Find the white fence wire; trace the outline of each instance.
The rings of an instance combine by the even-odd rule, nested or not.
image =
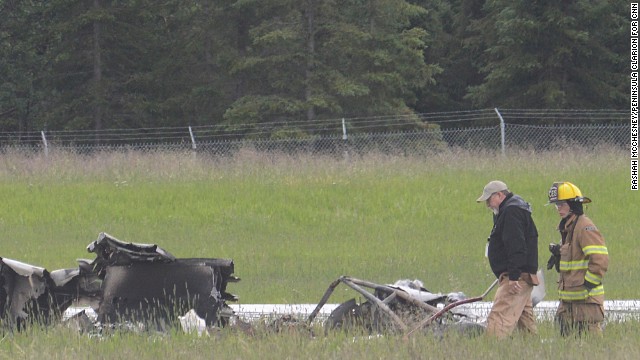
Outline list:
[[[215,155],[232,155],[241,149],[250,148],[261,152],[307,153],[333,155],[360,154],[376,151],[384,153],[410,155],[452,148],[501,150],[505,152],[513,148],[523,148],[537,150],[550,150],[560,146],[580,146],[588,148],[603,144],[627,149],[630,144],[630,112],[620,110],[542,110],[520,109],[486,109],[470,111],[426,113],[410,116],[405,115],[307,121],[269,123],[126,129],[57,131],[0,132],[0,151],[15,150],[47,153],[60,150],[82,153],[106,151],[147,151],[186,150]]]

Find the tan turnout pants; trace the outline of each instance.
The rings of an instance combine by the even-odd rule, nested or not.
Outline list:
[[[531,298],[533,286],[525,281],[521,278],[519,282],[522,288],[519,294],[510,294],[508,287],[509,281],[508,276],[501,276],[498,289],[495,296],[492,308],[487,319],[487,334],[499,338],[504,338],[512,334],[516,328],[532,334],[537,334],[537,328]]]
[[[599,337],[603,335],[604,310],[604,306],[596,303],[572,302],[560,301],[556,315],[556,319],[560,325],[560,331],[562,336],[566,336],[575,335],[580,336],[586,333]]]

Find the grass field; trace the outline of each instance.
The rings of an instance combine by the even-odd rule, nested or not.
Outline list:
[[[604,235],[610,252],[610,269],[605,278],[607,299],[637,299],[640,280],[640,251],[637,242],[640,195],[629,190],[629,164],[627,151],[603,148],[588,151],[570,150],[541,153],[511,150],[506,157],[490,152],[444,152],[425,157],[391,157],[379,155],[345,159],[303,156],[266,156],[245,150],[233,158],[215,160],[174,153],[120,153],[87,157],[65,154],[27,156],[19,154],[0,154],[0,225],[2,232],[0,255],[50,269],[76,267],[75,258],[94,258],[85,247],[103,231],[127,242],[156,243],[178,257],[218,257],[235,259],[235,274],[243,279],[228,289],[239,296],[241,303],[317,303],[330,282],[343,274],[384,284],[402,278],[421,279],[429,290],[439,292],[462,291],[471,296],[480,295],[494,279],[483,252],[491,225],[491,215],[484,205],[474,202],[487,182],[496,178],[507,182],[513,191],[532,203],[539,232],[540,267],[544,266],[548,257],[547,243],[559,241],[556,227],[559,220],[554,207],[544,207],[551,182],[558,180],[574,181],[593,202],[585,208]],[[402,358],[413,357],[411,351],[434,346],[426,338],[408,348],[390,339],[354,343],[338,338],[309,343],[295,337],[283,341],[306,347],[299,357],[325,350],[329,357],[343,358],[359,348],[384,348],[393,359],[396,347],[402,347]],[[182,351],[189,353],[200,346],[203,353],[219,346],[243,354],[237,358],[249,358],[252,351],[276,353],[261,341],[222,335],[222,342],[187,338]],[[93,349],[105,351],[115,339],[89,346],[90,340],[71,338],[80,356]],[[17,339],[10,350],[25,349],[26,354],[38,353],[43,345],[29,342],[28,337]],[[547,300],[556,299],[554,287],[555,272],[547,271]],[[329,302],[339,302],[354,296],[353,291],[340,288]],[[166,351],[155,343],[147,345],[149,354]],[[475,349],[477,340],[465,339],[464,348]],[[503,347],[486,345],[487,356]],[[638,355],[638,344],[631,349]]]
[[[406,342],[399,336],[369,337],[357,334],[334,333],[313,338],[306,332],[289,332],[277,334],[261,334],[251,337],[224,329],[216,335],[199,337],[190,334],[172,333],[167,335],[126,333],[98,339],[79,335],[73,331],[63,328],[46,331],[35,330],[2,339],[0,343],[0,359],[134,359],[138,360],[179,359],[396,359],[554,359],[573,360],[596,359],[637,359],[640,355],[640,346],[637,342],[639,322],[609,324],[605,338],[564,339],[557,336],[556,331],[547,322],[539,325],[539,337],[525,337],[519,334],[505,341],[497,341],[483,336],[472,338],[453,335],[438,339],[428,335],[415,335]]]

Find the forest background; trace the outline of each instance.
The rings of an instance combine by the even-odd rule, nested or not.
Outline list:
[[[296,131],[296,124],[346,117],[390,116],[390,122],[405,121],[407,130],[426,126],[416,113],[500,107],[542,109],[628,109],[627,67],[629,46],[628,1],[397,0],[110,0],[0,0],[0,132],[23,132],[47,130],[91,130],[202,125],[221,125],[221,131],[230,131],[241,122],[243,131],[259,130],[273,137],[281,130]],[[368,131],[386,130],[384,121]]]

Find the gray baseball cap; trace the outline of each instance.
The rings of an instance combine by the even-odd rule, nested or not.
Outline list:
[[[482,195],[475,201],[479,202],[483,202],[485,201],[494,193],[506,190],[508,191],[508,189],[507,185],[503,182],[498,180],[495,180],[490,182],[484,187]]]

